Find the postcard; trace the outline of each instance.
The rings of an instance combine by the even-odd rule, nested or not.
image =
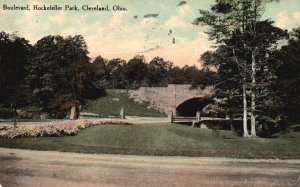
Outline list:
[[[300,174],[300,120],[299,116],[300,106],[299,72],[300,56],[300,0],[79,0],[0,0],[0,187],[23,186],[299,186]]]

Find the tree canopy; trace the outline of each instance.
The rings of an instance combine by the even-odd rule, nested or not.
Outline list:
[[[207,32],[211,40],[215,41],[215,47],[218,48],[215,52],[207,52],[202,57],[206,65],[213,65],[218,71],[219,81],[216,87],[223,102],[225,108],[234,107],[235,109],[228,110],[231,116],[233,111],[241,111],[241,106],[237,105],[233,100],[239,101],[238,96],[242,96],[243,110],[243,116],[244,136],[249,136],[247,127],[248,113],[251,119],[251,136],[256,136],[256,127],[263,125],[256,123],[257,119],[265,117],[270,111],[270,102],[266,102],[266,97],[272,95],[270,82],[274,81],[274,65],[269,58],[273,51],[276,51],[278,45],[277,41],[284,39],[287,35],[287,32],[273,26],[273,22],[269,20],[262,20],[265,4],[272,1],[256,0],[216,0],[210,11],[200,10],[201,16],[194,21],[196,25],[203,23],[209,27]],[[232,75],[233,73],[238,75]]]
[[[25,39],[18,36],[17,33],[10,34],[5,32],[0,32],[0,103],[4,103],[5,105],[9,105],[17,100],[18,100],[19,104],[25,102],[23,93],[20,90],[23,85],[24,81],[23,81],[26,75],[26,67],[28,64],[29,58],[29,53],[31,49],[31,45]]]

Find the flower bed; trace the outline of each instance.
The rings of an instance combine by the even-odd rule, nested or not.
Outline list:
[[[51,123],[52,124],[33,126],[19,126],[15,128],[11,126],[6,126],[0,127],[0,138],[9,138],[30,137],[39,137],[60,136],[67,136],[76,135],[80,130],[85,129],[92,126],[99,125],[103,125],[107,124],[112,125],[132,125],[129,123],[113,120],[108,121],[92,120],[78,120],[74,121],[68,120],[66,121],[62,121]]]

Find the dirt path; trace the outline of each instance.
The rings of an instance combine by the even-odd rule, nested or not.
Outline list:
[[[170,120],[166,117],[140,117],[130,116],[126,116],[126,117],[125,121],[128,122],[135,124],[155,124],[155,123],[159,124],[170,123]]]
[[[216,158],[164,157],[137,156],[111,155],[96,155],[69,153],[64,153],[48,151],[37,151],[23,150],[0,148],[0,183],[3,187],[26,186],[37,186],[41,187],[46,186],[137,186],[239,186],[300,186],[300,160],[290,160],[286,161],[274,160],[244,160]]]
[[[170,123],[170,120],[166,117],[144,117],[130,116],[126,116],[126,119],[114,118],[91,118],[88,120],[101,121],[119,121],[131,123],[136,124],[165,124]],[[17,125],[20,126],[31,126],[42,125],[46,125],[54,123],[58,121],[65,121],[63,120],[52,120],[50,121],[46,121],[42,122],[36,121],[38,122],[17,122]],[[7,126],[13,126],[13,122],[3,121],[5,120],[1,121],[0,122],[0,127]],[[81,120],[85,120],[83,119],[78,119]]]

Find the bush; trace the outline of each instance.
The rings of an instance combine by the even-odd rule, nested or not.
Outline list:
[[[13,111],[6,108],[0,108],[0,118],[6,119],[14,117],[13,116]]]
[[[220,130],[230,130],[230,125],[228,121],[205,121],[203,122],[209,129]]]

